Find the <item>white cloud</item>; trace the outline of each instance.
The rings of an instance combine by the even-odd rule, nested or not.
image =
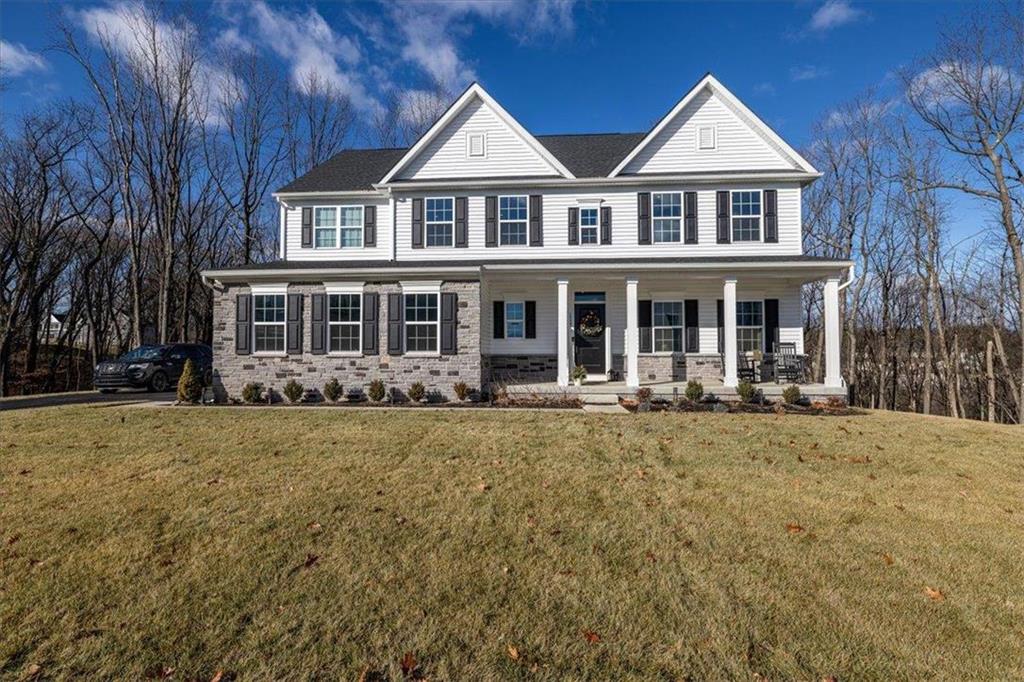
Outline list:
[[[217,36],[215,40],[215,47],[228,53],[235,53],[239,52],[248,54],[255,51],[255,47],[252,42],[241,34],[237,27],[229,27]]]
[[[921,72],[910,82],[907,95],[926,106],[936,106],[949,107],[956,106],[966,95],[962,83],[979,83],[991,94],[998,97],[997,93],[1010,91],[1019,87],[1021,75],[1001,65],[975,64],[960,62],[946,62]]]
[[[794,66],[790,70],[790,79],[795,82],[814,80],[826,77],[831,74],[831,70],[826,67],[821,67],[813,65]]]
[[[758,94],[773,95],[776,93],[776,89],[774,85],[770,82],[765,81],[757,84],[753,87],[753,92]]]
[[[46,61],[40,54],[33,52],[20,43],[14,43],[4,40],[0,40],[0,74],[14,77],[33,72],[45,72],[49,67]]]
[[[810,20],[808,27],[811,31],[822,32],[856,21],[863,16],[864,12],[851,6],[847,0],[828,0],[815,11]]]

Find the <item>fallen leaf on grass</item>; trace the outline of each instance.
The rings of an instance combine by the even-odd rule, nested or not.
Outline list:
[[[223,672],[222,670],[218,670],[212,677],[210,681],[211,682],[221,682],[221,681],[223,677]]]
[[[476,487],[478,491],[483,492],[490,490],[491,486],[488,484],[484,482],[480,482]]]
[[[925,594],[933,601],[944,601],[945,597],[944,593],[940,590],[926,586],[924,590]]]
[[[412,652],[408,650],[403,656],[400,662],[400,664],[403,675],[407,677],[413,673],[416,668],[417,662]]]
[[[319,560],[319,556],[314,554],[307,554],[306,559],[303,565],[304,568],[310,568],[316,564]]]
[[[313,531],[318,531],[322,529],[322,525],[318,522],[312,521],[307,524],[306,529]]]
[[[655,563],[657,560],[656,556],[653,552],[649,551],[645,553],[645,558],[651,563]]]
[[[887,553],[883,553],[882,558],[885,564],[889,566],[893,565],[894,561],[893,557]]]
[[[601,637],[598,633],[588,630],[584,630],[583,633],[584,637],[588,643],[594,644],[601,641]]]
[[[213,485],[223,483],[223,481],[221,478],[217,477],[206,481],[206,485]]]
[[[796,534],[800,533],[804,531],[803,527],[795,523],[786,523],[786,530],[791,534]]]
[[[19,540],[20,539],[20,535],[19,534],[15,534],[7,538],[6,543],[9,546],[13,544]]]
[[[519,652],[517,648],[511,645],[508,645],[507,650],[508,656],[513,660],[519,660]]]

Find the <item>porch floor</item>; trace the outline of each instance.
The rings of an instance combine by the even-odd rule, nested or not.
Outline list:
[[[548,382],[513,384],[507,384],[503,387],[511,395],[558,394],[571,394],[583,396],[612,395],[623,397],[632,397],[636,391],[628,389],[624,381],[592,381],[579,386],[572,385],[565,387],[558,386],[557,382]],[[685,394],[687,381],[668,381],[666,382],[641,382],[642,386],[652,389],[653,397],[671,399],[676,390],[680,396]],[[820,383],[797,384],[803,394],[812,398],[845,397],[847,392],[846,387],[830,387]],[[736,388],[725,387],[719,380],[702,380],[705,393],[712,393],[722,399],[731,400],[737,398]],[[766,397],[778,397],[789,384],[759,383],[754,386],[761,390]]]

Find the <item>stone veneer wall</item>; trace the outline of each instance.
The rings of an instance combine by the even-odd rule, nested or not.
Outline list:
[[[671,381],[721,379],[723,375],[722,357],[717,354],[695,354],[674,353],[663,355],[642,354],[638,356],[638,368],[641,382],[666,382]]]
[[[336,378],[346,390],[358,387],[365,389],[373,379],[382,378],[389,388],[395,387],[404,392],[414,381],[421,381],[428,390],[451,396],[453,384],[462,380],[473,389],[481,388],[483,381],[480,348],[480,287],[477,281],[455,281],[442,283],[441,291],[456,293],[458,297],[458,354],[427,357],[393,356],[387,355],[387,294],[402,291],[398,282],[368,282],[364,288],[365,293],[379,293],[378,329],[380,354],[373,356],[348,356],[316,355],[310,354],[311,306],[310,294],[324,292],[323,283],[290,283],[288,293],[300,293],[304,296],[303,315],[303,354],[269,357],[254,355],[236,355],[235,347],[236,294],[250,292],[247,285],[232,285],[214,292],[214,320],[213,339],[215,395],[218,401],[240,397],[242,388],[248,382],[258,382],[280,394],[285,384],[293,377],[306,388],[321,390],[328,379]]]
[[[498,384],[509,383],[536,383],[557,381],[558,355],[488,355],[483,357],[484,375],[488,381]]]

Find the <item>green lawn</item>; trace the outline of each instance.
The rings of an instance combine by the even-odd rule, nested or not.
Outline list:
[[[518,411],[159,409],[100,406],[17,411],[0,415],[0,676],[133,678],[171,673],[175,679],[280,678],[402,679],[402,659],[413,675],[442,679],[823,679],[1023,679],[1024,665],[1024,432],[1018,428],[882,413],[851,417],[650,414],[628,416]]]

